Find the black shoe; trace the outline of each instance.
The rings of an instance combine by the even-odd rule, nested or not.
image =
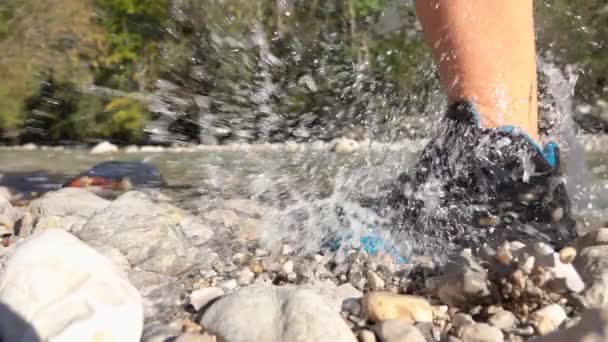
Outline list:
[[[398,229],[409,233],[416,249],[441,248],[450,245],[474,247],[485,242],[496,244],[506,240],[544,241],[559,247],[574,237],[575,222],[571,217],[571,206],[560,169],[559,147],[553,142],[542,148],[523,132],[513,127],[503,127],[496,129],[485,129],[481,127],[478,114],[469,102],[457,102],[448,109],[443,127],[437,136],[425,148],[413,172],[401,176],[390,200],[390,207],[393,214],[397,214]]]

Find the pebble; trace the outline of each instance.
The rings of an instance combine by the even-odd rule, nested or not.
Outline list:
[[[538,310],[532,314],[532,323],[537,333],[541,335],[545,335],[557,329],[567,318],[566,312],[561,305],[557,304],[550,304]]]
[[[248,263],[251,258],[251,254],[242,252],[238,252],[233,255],[232,260],[236,265],[243,265],[247,263]]]
[[[227,291],[236,289],[238,286],[237,280],[233,279],[230,279],[219,282],[218,285],[219,287]]]
[[[497,328],[485,323],[474,323],[476,324],[469,325],[463,328],[461,337],[464,342],[502,342],[504,339],[503,333]]]
[[[197,311],[204,307],[211,301],[221,296],[225,293],[222,289],[214,287],[206,287],[208,288],[203,288],[193,291],[190,295],[190,303],[194,308]]]
[[[251,271],[247,266],[240,271],[238,273],[236,278],[238,285],[243,286],[251,284],[255,278],[255,273]]]
[[[400,320],[386,320],[380,322],[373,326],[373,330],[382,342],[426,342],[426,340],[422,333],[415,327],[407,322]]]
[[[416,296],[404,295],[400,295],[387,292],[369,292],[363,297],[362,302],[363,312],[369,320],[376,322],[385,320],[396,319],[412,322],[431,322],[433,319],[433,308],[426,299]]]
[[[505,311],[500,311],[494,314],[488,319],[488,323],[493,326],[502,330],[503,331],[507,332],[511,331],[514,327],[517,320],[516,316],[512,312],[504,310]]]
[[[359,341],[362,342],[376,342],[376,335],[371,331],[369,330],[363,329],[359,331],[357,336]]]
[[[293,272],[294,268],[294,264],[293,261],[289,260],[282,264],[281,270],[284,274],[288,274]]]
[[[572,247],[566,247],[559,251],[559,258],[562,263],[569,264],[574,260],[577,254],[576,250]]]

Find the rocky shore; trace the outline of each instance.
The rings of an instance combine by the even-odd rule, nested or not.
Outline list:
[[[218,200],[203,215],[195,216],[160,199],[137,191],[127,192],[111,202],[77,187],[50,192],[20,208],[11,205],[9,190],[0,190],[0,341],[232,341],[360,341],[364,342],[429,341],[601,341],[608,339],[608,246],[608,227],[582,227],[580,236],[564,249],[556,251],[548,245],[511,241],[495,248],[480,246],[474,250],[464,250],[444,265],[424,256],[417,256],[405,263],[397,263],[388,255],[369,255],[362,250],[350,249],[341,255],[325,250],[304,254],[285,243],[263,244],[259,241],[262,217],[273,210],[249,199]]]

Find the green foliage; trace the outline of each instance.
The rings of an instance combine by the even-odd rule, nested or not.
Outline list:
[[[366,17],[370,15],[377,14],[383,10],[385,5],[385,0],[355,0],[355,7],[358,15],[362,17]]]
[[[6,4],[0,4],[0,40],[1,40],[7,37],[10,32],[10,22],[12,18],[13,14],[13,8],[8,3]]]
[[[138,101],[128,97],[119,97],[109,102],[105,108],[105,113],[109,115],[109,119],[102,124],[102,134],[106,137],[126,143],[141,143],[144,137],[143,132],[144,126],[148,118],[148,114],[143,105]]]
[[[102,61],[105,68],[99,72],[98,80],[109,83],[121,89],[130,90],[134,87],[131,81],[135,67],[138,62],[145,62],[145,58],[151,56],[142,56],[143,52],[150,51],[154,54],[154,49],[145,49],[147,45],[152,45],[162,38],[162,30],[169,17],[169,0],[96,0],[97,5],[103,11],[103,25],[107,34],[108,52]],[[113,80],[114,75],[119,78]]]

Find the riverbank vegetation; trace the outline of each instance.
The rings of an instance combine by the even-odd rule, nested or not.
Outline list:
[[[93,141],[107,139],[122,143],[223,143],[233,141],[271,141],[329,139],[341,135],[369,135],[398,140],[410,126],[402,119],[441,109],[440,93],[428,52],[423,43],[411,4],[386,0],[103,0],[5,0],[0,6],[0,141],[7,143],[41,142],[50,144]],[[543,56],[560,66],[574,65],[580,75],[576,96],[579,101],[590,102],[607,97],[608,52],[608,8],[602,0],[535,1],[539,48]]]

